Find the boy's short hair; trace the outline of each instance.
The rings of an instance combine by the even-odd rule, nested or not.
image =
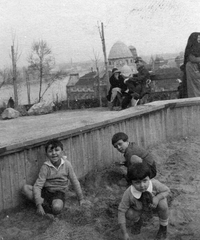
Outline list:
[[[149,178],[151,174],[151,172],[150,167],[143,161],[142,163],[138,163],[132,164],[129,168],[127,173],[127,177],[130,181],[135,180],[142,180],[148,176]]]
[[[60,147],[63,151],[63,144],[61,143],[62,142],[57,139],[51,139],[53,140],[49,140],[45,145],[45,151],[46,153],[48,148],[51,144],[53,149],[54,148]]]
[[[125,141],[123,142],[128,141],[128,137],[127,134],[126,134],[123,132],[119,132],[115,134],[114,134],[112,138],[112,145],[113,145],[120,140],[121,140]]]

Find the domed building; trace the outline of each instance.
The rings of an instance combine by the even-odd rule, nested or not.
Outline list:
[[[112,47],[109,53],[108,58],[108,64],[110,71],[113,67],[117,67],[119,70],[125,65],[126,65],[130,66],[133,72],[137,72],[135,63],[134,62],[136,49],[133,46],[134,50],[133,48],[134,55],[133,55],[131,50],[122,42],[121,41],[117,41]]]

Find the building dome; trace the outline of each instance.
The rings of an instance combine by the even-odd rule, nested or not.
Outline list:
[[[128,58],[132,58],[133,56],[131,52],[127,46],[122,42],[121,41],[117,41],[112,47],[109,53],[108,59],[113,59]]]

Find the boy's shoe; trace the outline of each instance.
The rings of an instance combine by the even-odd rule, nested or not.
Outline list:
[[[155,240],[166,240],[167,238],[167,226],[164,226],[160,225],[160,227],[157,233]]]
[[[137,235],[140,234],[141,230],[141,229],[143,222],[142,218],[140,216],[140,219],[136,222],[134,224],[131,230],[131,232],[133,235]]]

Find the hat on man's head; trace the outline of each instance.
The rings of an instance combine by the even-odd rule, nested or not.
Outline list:
[[[112,75],[116,73],[120,73],[120,72],[117,68],[113,68],[112,71]]]
[[[136,57],[135,62],[136,63],[140,62],[138,61],[144,62],[142,58],[140,57]]]

